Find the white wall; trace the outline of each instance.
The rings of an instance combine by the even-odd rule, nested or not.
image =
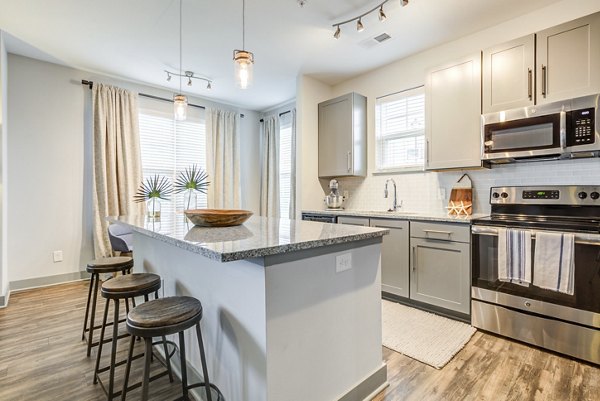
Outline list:
[[[70,68],[15,55],[8,54],[8,113],[11,123],[8,135],[8,175],[11,185],[7,194],[10,207],[8,211],[8,278],[10,282],[79,272],[85,268],[85,264],[93,255],[92,233],[91,142],[91,91],[80,83],[82,79],[113,84],[135,91],[168,98],[172,96],[170,92],[129,82],[125,82]],[[242,173],[243,207],[258,212],[258,113],[239,109],[246,116],[242,121]],[[190,102],[206,106],[233,108],[190,96]],[[52,263],[52,250],[63,250],[64,262]]]
[[[342,190],[348,190],[350,194],[346,207],[357,209],[387,209],[387,201],[383,197],[384,182],[391,175],[374,175],[375,161],[375,127],[374,114],[376,98],[424,84],[427,70],[431,68],[505,41],[520,37],[600,10],[600,0],[563,0],[530,14],[525,15],[493,27],[397,61],[332,87],[332,97],[355,91],[368,97],[368,175],[366,179],[354,178],[340,179]],[[470,173],[477,188],[476,212],[487,212],[486,200],[490,185],[526,184],[535,182],[556,183],[598,183],[593,173],[599,167],[599,160],[565,163],[538,163],[504,167]],[[452,183],[462,174],[456,172],[438,173],[409,173],[392,175],[398,184],[400,193],[407,209],[416,211],[443,212]],[[316,173],[308,168],[302,171],[306,185],[313,185],[318,181]],[[303,162],[316,157],[317,147],[312,143],[304,148]],[[316,204],[313,199],[303,198],[302,209],[322,208],[322,204]],[[302,116],[309,121],[315,121],[316,106],[308,110]],[[446,199],[436,199],[440,187],[446,189]],[[311,196],[317,199],[325,192]]]
[[[317,209],[323,206],[323,190],[318,178],[318,103],[333,97],[331,87],[313,78],[306,76],[299,76],[297,82],[297,196],[300,201],[297,203],[299,209]]]
[[[6,296],[8,291],[8,275],[6,234],[7,228],[5,215],[7,206],[6,199],[6,165],[7,159],[6,155],[7,123],[7,54],[5,46],[3,32],[0,30],[0,297]],[[3,302],[0,302],[1,307]]]

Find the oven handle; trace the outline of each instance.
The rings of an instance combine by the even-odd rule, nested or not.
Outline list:
[[[579,244],[584,244],[589,245],[600,246],[600,234],[574,233],[575,237],[575,242]],[[498,236],[498,227],[473,225],[471,229],[473,235],[481,235]],[[531,229],[531,238],[535,240],[535,234],[537,231]],[[547,230],[543,230],[543,232],[551,232],[562,233],[560,232]]]

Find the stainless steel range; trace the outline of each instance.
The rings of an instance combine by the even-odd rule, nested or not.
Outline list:
[[[472,325],[482,329],[594,363],[600,365],[600,186],[537,186],[533,187],[495,187],[490,190],[491,216],[473,220],[472,233]],[[561,247],[543,247],[542,241],[548,241],[546,233],[565,234],[557,238],[569,238],[574,242],[569,254],[573,256],[570,268],[573,272],[569,277],[572,294],[536,285],[542,276],[556,274],[552,269],[563,268],[562,261],[560,267],[536,262],[551,260],[550,254],[556,254],[560,260],[565,260]],[[530,276],[523,282],[505,279],[507,257],[514,259],[514,254],[507,250],[506,232],[524,234],[520,239],[517,256],[526,258],[529,264],[523,263],[519,266],[529,269]],[[536,236],[540,243],[536,245]]]

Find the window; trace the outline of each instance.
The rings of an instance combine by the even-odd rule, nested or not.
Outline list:
[[[198,108],[188,107],[187,121],[175,121],[173,117],[172,104],[165,102],[140,98],[139,103],[139,122],[143,180],[158,174],[164,176],[174,183],[178,175],[187,168],[195,164],[206,171],[206,131],[204,115],[204,110]],[[161,203],[161,223],[164,228],[171,227],[174,211],[181,212],[184,208],[184,193],[176,194],[169,195],[170,201]],[[198,207],[207,207],[207,195],[198,193]]]
[[[424,105],[425,101],[423,86],[376,99],[376,171],[380,172],[404,170],[413,171],[422,170],[424,166],[424,132],[425,126]]]
[[[286,113],[280,117],[280,148],[279,167],[280,217],[283,218],[289,218],[289,212],[291,189],[292,155],[292,122],[291,113]]]

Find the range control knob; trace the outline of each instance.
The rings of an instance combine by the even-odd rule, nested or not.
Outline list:
[[[496,199],[500,197],[498,196],[500,196],[498,192],[493,192],[492,195],[493,198]]]
[[[578,193],[578,197],[581,199],[586,199],[587,197],[587,193],[583,191],[582,191]]]
[[[508,198],[508,193],[504,192],[502,192],[501,195],[501,197],[505,199]]]
[[[595,191],[590,194],[591,199],[598,200],[596,199],[600,198],[600,193],[599,193]]]

